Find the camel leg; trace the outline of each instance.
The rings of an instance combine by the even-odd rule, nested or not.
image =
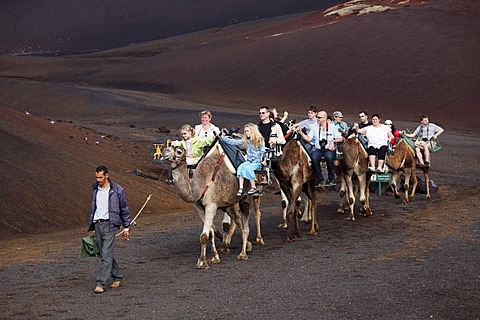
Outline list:
[[[218,252],[216,248],[215,241],[215,229],[212,222],[212,225],[210,233],[211,248],[211,252],[209,262],[213,264],[221,263],[220,262],[220,258]]]
[[[287,213],[286,217],[287,225],[287,234],[285,239],[284,242],[293,242],[292,230],[293,218],[293,201],[289,201],[287,208]],[[289,199],[293,199],[292,194],[292,192],[288,186],[289,185],[284,185],[282,186],[281,186],[288,200]]]
[[[196,211],[200,213],[201,217],[203,212],[204,212],[203,218],[204,224],[202,232],[200,236],[201,250],[200,256],[195,267],[197,269],[205,269],[209,268],[209,266],[206,257],[207,244],[211,233],[213,229],[213,219],[216,213],[217,208],[215,204],[205,207],[205,212],[200,204],[194,203],[194,207]],[[219,263],[220,259],[218,253],[215,248],[212,248],[212,256],[211,261],[215,263]]]
[[[310,222],[312,218],[311,213],[311,202],[309,198],[307,197],[306,197],[302,200],[304,200],[304,208],[303,213],[301,219],[301,221],[308,222]],[[300,205],[299,200],[297,200],[298,208]]]
[[[427,194],[425,198],[426,201],[427,199],[427,201],[431,199],[429,187],[429,183],[430,181],[429,176],[428,169],[427,167],[424,171],[424,174],[426,186]]]
[[[238,260],[248,260],[247,251],[251,251],[252,244],[248,242],[249,230],[250,203],[248,201],[244,201],[239,205],[235,205],[237,211],[240,216],[240,224],[239,226],[242,238],[242,248],[241,252],[237,257]],[[257,196],[253,198],[258,198]]]
[[[259,205],[260,205],[260,197],[252,197],[252,199],[254,207],[255,217],[257,232],[256,243],[260,245],[265,245],[265,243],[261,234],[261,213]]]
[[[297,199],[300,195],[302,191],[302,186],[294,184],[292,195],[292,202],[291,207],[290,205],[289,215],[293,215],[294,229],[294,235],[298,237],[299,238],[301,237],[299,221],[298,216],[298,210],[296,210],[296,203],[293,199]]]
[[[347,193],[346,202],[349,209],[349,215],[347,219],[348,220],[354,221],[355,220],[354,213],[355,199],[355,195],[353,189],[352,176],[352,174],[348,174],[348,173],[344,175],[344,177],[346,181],[346,189]]]
[[[229,230],[232,223],[231,224],[231,219],[227,212],[224,212],[224,214],[222,222],[223,231],[226,232]]]
[[[413,168],[411,170],[411,176],[413,184],[412,185],[412,189],[410,193],[409,200],[409,201],[413,202],[415,197],[416,189],[418,182],[416,174],[416,170],[417,169]]]
[[[309,233],[309,235],[313,236],[317,234],[319,229],[318,223],[316,217],[316,205],[317,203],[316,198],[316,194],[313,181],[308,181],[307,184],[307,188],[306,192],[307,196],[307,201],[309,204],[309,209],[311,220],[311,227]]]
[[[369,204],[367,204],[366,187],[366,175],[360,175],[358,178],[359,190],[359,194],[360,192],[359,198],[362,208],[364,208],[365,214],[366,215],[371,215],[371,211],[369,207]]]
[[[397,199],[401,198],[397,188],[397,181],[400,174],[398,171],[393,171],[390,185],[391,185],[392,188],[394,193],[394,197]]]
[[[233,207],[227,209],[227,213],[231,222],[233,220],[233,223],[230,223],[228,231],[224,234],[223,240],[220,248],[220,252],[225,254],[230,252],[230,249],[229,249],[231,241],[232,238],[237,226],[237,223],[240,223],[239,217],[233,218],[234,219],[230,218],[230,216],[235,216],[236,215],[235,211]]]
[[[282,200],[281,199],[282,209],[282,218],[281,222],[278,226],[279,229],[283,229],[287,228],[286,218],[287,214],[287,209],[289,202],[284,192],[280,189]]]
[[[409,202],[409,187],[410,177],[412,176],[412,172],[415,177],[413,179],[417,180],[416,179],[415,173],[413,169],[406,169],[405,172],[405,176],[404,189],[405,193],[404,195],[404,199],[403,203],[405,204]],[[414,195],[415,190],[412,190],[412,194]]]
[[[365,203],[364,207],[367,215],[371,216],[372,214],[373,216],[373,212],[371,208],[369,200],[370,192],[370,182],[371,174],[370,176],[367,172],[365,183],[365,189],[364,187],[365,193]]]
[[[337,212],[343,214],[344,212],[344,207],[343,203],[346,193],[346,184],[344,175],[343,174],[340,178],[340,183],[341,181],[339,195],[340,199],[337,208]]]

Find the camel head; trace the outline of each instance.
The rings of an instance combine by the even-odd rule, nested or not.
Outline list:
[[[183,147],[179,146],[172,146],[165,148],[162,153],[162,156],[160,160],[165,161],[171,163],[172,168],[178,167],[180,164],[186,160],[186,151]]]

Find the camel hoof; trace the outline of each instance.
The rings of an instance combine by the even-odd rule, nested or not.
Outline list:
[[[409,202],[414,202],[415,198],[413,197],[409,197]]]
[[[397,199],[401,198],[400,197],[400,195],[396,193],[395,192],[394,197]]]
[[[212,256],[209,260],[210,263],[213,264],[219,264],[221,262],[219,257],[218,255],[216,256]]]
[[[284,242],[289,243],[293,243],[294,241],[292,236],[287,236],[284,240]]]
[[[264,238],[258,237],[256,239],[256,243],[259,245],[265,245],[265,243],[263,239]]]
[[[246,250],[247,252],[251,252],[253,248],[253,246],[251,242],[249,241],[248,241],[246,246]]]
[[[287,227],[287,225],[285,221],[282,221],[278,226],[277,228],[280,229],[286,229]]]
[[[241,253],[237,256],[237,260],[248,260],[248,256],[245,254]]]
[[[316,231],[310,231],[307,233],[311,236],[315,236],[319,233]]]
[[[208,269],[209,267],[209,266],[205,258],[200,258],[199,260],[198,258],[197,265],[196,263],[195,269]]]
[[[222,244],[220,248],[221,249],[219,249],[222,254],[226,254],[230,253],[230,251],[229,247],[223,244]]]
[[[344,220],[349,221],[355,221],[355,217],[353,216],[349,216]]]
[[[427,195],[425,198],[426,201],[429,201],[431,199],[430,195]]]

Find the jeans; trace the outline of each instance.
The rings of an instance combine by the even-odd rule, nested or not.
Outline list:
[[[317,176],[318,182],[322,182],[324,181],[322,173],[321,165],[320,161],[322,157],[325,157],[326,163],[327,163],[328,179],[332,181],[334,178],[334,166],[333,164],[335,155],[335,151],[332,151],[328,149],[315,149],[311,154],[311,156],[314,168]]]
[[[123,274],[121,273],[117,262],[113,256],[114,250],[115,235],[115,231],[111,231],[110,229],[109,221],[95,223],[95,239],[100,250],[101,258],[100,271],[97,277],[96,281],[98,286],[104,287],[108,278],[111,277],[113,281],[119,281],[123,279]]]

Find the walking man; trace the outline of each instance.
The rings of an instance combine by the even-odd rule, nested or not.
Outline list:
[[[113,281],[110,287],[115,288],[119,287],[124,276],[121,272],[118,264],[113,255],[116,231],[123,225],[123,237],[127,240],[129,240],[130,211],[124,189],[119,185],[110,180],[108,170],[105,166],[98,166],[95,172],[96,183],[93,184],[93,189],[91,201],[91,210],[88,231],[92,232],[100,252],[101,258],[100,271],[96,279],[96,287],[94,292],[98,294],[103,293],[108,278],[111,277]]]

